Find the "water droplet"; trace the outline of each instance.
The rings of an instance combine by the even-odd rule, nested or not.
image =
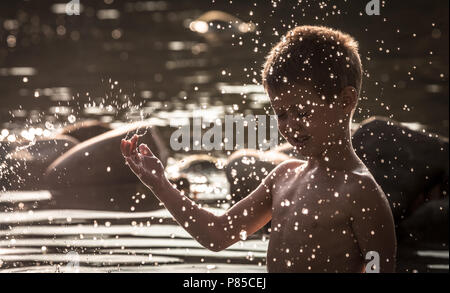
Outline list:
[[[245,241],[247,238],[247,232],[245,230],[241,230],[239,234],[239,237],[240,239]]]
[[[45,127],[50,130],[54,129],[54,127],[52,123],[48,121],[46,122],[45,123]]]
[[[70,115],[68,116],[68,120],[70,123],[74,123],[76,121],[76,117],[74,115]]]

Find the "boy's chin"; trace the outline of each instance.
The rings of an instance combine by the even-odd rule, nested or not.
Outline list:
[[[308,151],[308,141],[303,142],[299,142],[295,140],[288,140],[288,141],[298,152],[303,153]]]
[[[297,159],[304,160],[309,160],[307,159],[314,156],[314,154],[313,150],[308,147],[303,145],[301,146],[299,146],[293,145],[296,155]]]
[[[294,149],[298,151],[299,153],[303,155],[307,155],[308,151],[308,148],[304,145],[294,144],[290,144],[293,145]]]
[[[306,139],[302,139],[296,140],[298,139],[288,137],[287,140],[289,143],[297,149],[299,150],[306,149],[309,144],[311,137],[307,137]]]

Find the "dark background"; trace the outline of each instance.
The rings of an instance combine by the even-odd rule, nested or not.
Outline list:
[[[236,112],[271,113],[267,103],[253,104],[245,96],[238,94],[221,94],[217,83],[236,85],[260,82],[260,70],[267,52],[291,26],[306,24],[326,25],[348,32],[358,40],[366,75],[363,81],[363,91],[359,109],[354,119],[358,122],[373,115],[388,116],[399,121],[420,123],[430,130],[446,136],[449,131],[448,106],[448,4],[447,0],[421,1],[384,1],[380,16],[369,16],[365,14],[366,1],[247,1],[176,0],[160,1],[80,1],[84,8],[80,16],[53,13],[52,5],[57,2],[45,0],[0,1],[0,128],[16,130],[32,126],[44,126],[46,122],[68,124],[68,115],[74,115],[77,121],[87,118],[95,118],[104,121],[128,121],[134,117],[130,105],[137,106],[146,118],[161,111],[189,111],[199,105],[225,107],[235,105]],[[206,37],[189,30],[189,22],[208,10],[220,10],[257,24],[257,32],[242,35],[228,28]],[[121,15],[114,19],[99,19],[98,14],[101,9],[115,9]],[[35,72],[29,75],[12,74],[8,69],[17,67],[33,67]],[[111,112],[88,109],[94,104],[111,105],[115,110]],[[7,43],[8,36],[15,36],[15,44]],[[119,84],[110,89],[115,80]]]

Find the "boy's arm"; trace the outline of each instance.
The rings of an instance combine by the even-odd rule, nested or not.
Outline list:
[[[195,239],[204,247],[213,251],[219,251],[224,249],[240,240],[239,235],[243,230],[247,235],[251,235],[265,225],[271,218],[271,194],[270,189],[273,173],[269,174],[260,186],[248,196],[236,204],[222,215],[218,216],[200,207],[188,198],[180,193],[167,179],[164,175],[164,168],[157,158],[153,155],[148,147],[142,144],[136,150],[137,136],[134,136],[130,141],[122,140],[121,149],[124,156],[130,168],[140,179],[146,186],[150,188],[157,197],[165,206],[174,217],[177,222]]]
[[[373,251],[377,252],[380,258],[380,264],[379,271],[382,273],[391,273],[395,272],[396,258],[396,242],[395,229],[393,217],[389,204],[386,198],[378,188],[375,187],[370,190],[365,188],[356,198],[353,198],[352,219],[352,227],[354,234],[357,239],[363,257],[366,258],[368,252]],[[368,181],[366,187],[374,184]],[[357,189],[364,185],[363,183]],[[367,261],[372,260],[369,257]]]

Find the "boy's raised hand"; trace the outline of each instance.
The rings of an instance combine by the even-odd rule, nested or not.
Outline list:
[[[137,148],[138,136],[136,134],[129,140],[122,139],[121,144],[121,152],[130,168],[138,177],[145,185],[152,189],[160,183],[165,177],[164,172],[164,168],[162,164],[158,158],[153,154],[146,144],[141,144]]]

